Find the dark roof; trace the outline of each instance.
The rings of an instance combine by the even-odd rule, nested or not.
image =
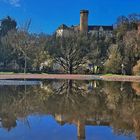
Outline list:
[[[108,30],[111,31],[113,30],[113,26],[105,26],[101,25],[98,25],[94,26],[88,26],[88,30],[90,31],[91,30],[95,30],[99,31],[99,30],[102,26],[103,30],[108,31]]]
[[[68,29],[69,27],[64,24],[63,24],[59,26],[58,29]]]
[[[70,27],[64,24],[63,24],[59,26],[57,30],[61,29],[66,30],[73,30],[79,26],[77,25],[73,25]]]

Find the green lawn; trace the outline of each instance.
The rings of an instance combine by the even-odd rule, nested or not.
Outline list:
[[[0,72],[0,74],[14,74],[14,72]]]
[[[103,76],[125,76],[125,75],[113,74],[107,73],[109,74],[103,74]]]

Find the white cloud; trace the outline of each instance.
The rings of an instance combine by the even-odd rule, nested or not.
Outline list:
[[[9,3],[14,6],[16,7],[20,7],[21,5],[20,4],[20,0],[9,0]]]
[[[20,7],[21,6],[20,1],[21,0],[0,0],[2,2],[8,3],[9,4],[15,7]]]

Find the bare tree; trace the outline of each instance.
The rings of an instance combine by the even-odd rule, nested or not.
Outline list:
[[[50,55],[52,55],[56,63],[60,65],[64,70],[66,73],[70,73],[71,74],[75,72],[79,67],[80,65],[85,63],[86,55],[88,53],[89,49],[89,43],[88,38],[87,36],[83,36],[76,34],[73,35],[68,37],[58,38],[52,39],[50,44],[48,48],[50,53]]]

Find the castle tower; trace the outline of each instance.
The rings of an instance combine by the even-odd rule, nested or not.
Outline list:
[[[87,33],[88,31],[88,17],[89,11],[87,10],[81,10],[80,13],[80,31],[84,33]]]

